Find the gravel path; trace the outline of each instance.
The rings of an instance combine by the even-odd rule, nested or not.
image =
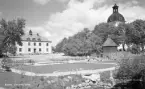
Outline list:
[[[50,73],[44,74],[37,73],[36,75],[36,73],[24,71],[20,70],[12,69],[12,73],[13,72],[20,74],[24,74],[23,73],[28,76],[44,76],[48,77],[53,76],[60,76],[64,75],[77,74],[90,74],[102,72],[107,71],[115,70],[115,67],[111,67],[111,68],[100,69],[94,70],[87,70],[75,71],[61,72]]]

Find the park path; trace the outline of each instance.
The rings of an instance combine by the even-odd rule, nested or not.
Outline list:
[[[20,74],[23,74],[29,76],[43,76],[47,77],[54,76],[60,76],[74,74],[83,74],[81,75],[86,74],[91,74],[98,73],[102,72],[115,70],[116,67],[113,67],[109,68],[101,69],[91,70],[87,70],[75,71],[61,72],[57,72],[49,73],[41,74],[37,73],[37,74],[33,72],[24,71],[11,68],[13,69],[11,69],[12,71],[12,72]]]

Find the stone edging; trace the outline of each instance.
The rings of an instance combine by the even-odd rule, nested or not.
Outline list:
[[[12,72],[20,74],[23,74],[29,76],[43,76],[47,77],[54,76],[61,76],[75,74],[91,74],[103,72],[107,71],[111,71],[116,69],[116,67],[113,67],[109,68],[102,69],[92,70],[87,70],[75,71],[61,72],[50,73],[44,74],[38,74],[31,72],[23,71],[11,68],[13,69],[11,69],[12,71]]]

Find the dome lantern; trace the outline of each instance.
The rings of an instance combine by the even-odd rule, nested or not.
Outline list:
[[[113,8],[113,13],[118,12],[118,8],[120,7],[115,4],[112,8]]]

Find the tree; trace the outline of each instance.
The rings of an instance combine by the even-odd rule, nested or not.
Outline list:
[[[25,20],[24,19],[20,19],[9,21],[7,21],[3,19],[0,21],[1,27],[0,29],[4,31],[4,35],[6,36],[3,41],[3,45],[2,43],[3,48],[2,51],[6,53],[8,52],[12,53],[15,53],[16,51],[16,43],[17,44],[21,46],[22,46],[21,38],[22,34],[23,36],[24,34]],[[13,50],[9,50],[11,49],[15,49],[15,50],[11,51]]]
[[[96,53],[100,53],[101,51],[101,47],[102,39],[95,34],[91,32],[91,31],[86,28],[83,28],[85,29],[79,32],[73,36],[69,38],[68,39],[68,40],[64,46],[63,47],[63,52],[68,55],[75,56],[85,56],[90,55],[95,52]]]
[[[55,47],[54,51],[57,52],[63,52],[63,50],[62,50],[64,45],[66,44],[67,40],[67,38],[65,38],[61,40]]]
[[[134,32],[134,34],[132,34],[132,42],[137,45],[139,45],[142,49],[142,51],[144,51],[145,37],[145,21],[143,20],[135,20],[135,21],[130,24],[132,24],[134,29],[132,29]]]

